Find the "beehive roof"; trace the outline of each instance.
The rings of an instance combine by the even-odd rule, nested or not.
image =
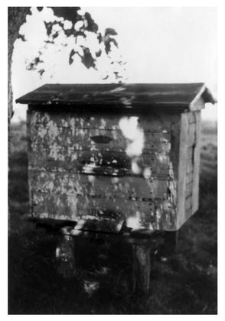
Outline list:
[[[201,96],[205,102],[215,103],[216,101],[206,86],[202,83],[180,83],[178,84],[47,84],[23,96],[16,100],[17,103],[28,104],[49,105],[53,104],[78,105],[110,105],[130,107],[141,105],[142,106],[174,107],[182,110],[183,109],[191,108]]]

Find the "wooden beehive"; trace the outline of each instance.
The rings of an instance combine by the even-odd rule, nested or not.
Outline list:
[[[42,219],[67,220],[77,222],[77,226],[82,229],[88,226],[94,229],[113,230],[119,231],[123,223],[134,230],[142,228],[153,230],[177,231],[198,208],[201,110],[207,102],[215,103],[214,99],[203,83],[194,84],[116,84],[74,85],[48,84],[18,99],[17,102],[29,105],[27,116],[29,163],[29,182],[31,213],[32,217]]]

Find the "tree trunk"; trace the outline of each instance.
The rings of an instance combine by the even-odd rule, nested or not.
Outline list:
[[[18,38],[19,34],[20,27],[21,27],[24,22],[25,24],[27,14],[31,13],[30,12],[30,7],[8,7],[8,125],[10,125],[10,121],[12,117],[13,113],[13,100],[12,83],[11,79],[12,65],[12,59],[14,44],[15,40]]]

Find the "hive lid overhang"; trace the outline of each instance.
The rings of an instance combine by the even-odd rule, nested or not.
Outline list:
[[[61,104],[64,105],[107,105],[116,106],[122,108],[143,107],[141,108],[160,107],[172,107],[181,110],[188,109],[192,110],[192,108],[199,98],[203,99],[204,103],[215,103],[216,100],[206,86],[202,83],[157,84],[149,84],[144,84],[47,84],[23,96],[16,100],[17,103],[26,104],[51,105]]]

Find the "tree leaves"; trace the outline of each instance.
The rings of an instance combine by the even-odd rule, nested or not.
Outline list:
[[[113,36],[118,35],[116,31],[114,30],[116,29],[108,28],[106,29],[105,30],[105,38],[107,36],[111,36],[109,35]]]
[[[98,60],[102,58],[104,62],[107,55],[109,64],[116,59],[114,53],[115,48],[118,48],[118,43],[116,39],[117,33],[115,29],[111,28],[106,28],[103,35],[100,31],[99,33],[99,28],[89,12],[79,13],[80,7],[48,7],[52,9],[55,17],[50,21],[44,21],[44,23],[46,30],[47,39],[44,40],[44,46],[39,50],[39,55],[29,63],[27,69],[32,70],[38,70],[41,77],[45,71],[43,67],[43,62],[40,58],[42,52],[48,50],[49,46],[56,44],[58,49],[60,46],[65,47],[69,46],[68,62],[71,66],[74,61],[74,55],[78,55],[80,58],[83,65],[88,69],[92,68],[97,69],[98,65]],[[118,66],[123,68],[121,61],[115,61],[116,64],[112,68],[106,65],[106,71],[116,80],[121,79],[123,71],[121,68],[121,76]],[[38,7],[37,10],[41,13],[44,7]],[[74,39],[74,46],[72,43],[71,39]],[[39,70],[37,66],[41,63]],[[109,77],[108,75],[105,79]]]
[[[90,14],[91,13],[86,12],[84,16],[86,20],[87,24],[86,30],[92,32],[96,33],[98,30],[98,26],[92,18]]]
[[[19,33],[18,35],[18,39],[21,39],[24,43],[26,40],[24,35]]]
[[[34,58],[28,65],[27,68],[27,70],[35,70],[38,64],[43,63],[43,60],[40,59],[41,53],[42,52],[39,52],[39,56]]]
[[[95,60],[92,55],[89,49],[84,47],[83,50],[83,56],[81,58],[82,63],[87,67],[85,68],[89,68],[88,69],[92,67],[93,68],[95,68]]]
[[[96,59],[94,59],[91,53],[89,48],[81,46],[82,48],[83,53],[81,54],[73,49],[71,51],[69,57],[69,64],[71,65],[73,62],[74,61],[73,57],[76,53],[77,54],[80,56],[82,63],[86,66],[84,67],[88,68],[88,69],[92,67],[92,68],[96,68]]]
[[[73,57],[76,52],[75,53],[74,49],[72,49],[69,56],[69,64],[71,65],[73,62]]]
[[[78,12],[80,9],[80,7],[50,7],[53,11],[55,16],[61,18],[65,19],[63,20],[68,20],[72,22],[73,26],[77,22],[80,17],[80,14],[79,16]]]
[[[95,53],[96,57],[100,57],[102,53],[102,50],[101,49]]]
[[[114,37],[115,35],[116,37],[117,33],[114,29],[110,28],[106,28],[108,29],[105,29],[105,34],[103,39],[104,41],[105,48],[106,54],[110,54],[109,53],[111,50],[111,43],[114,43],[115,46],[118,47],[118,44]]]
[[[52,34],[52,32],[54,25],[58,25],[59,26],[63,29],[64,29],[64,24],[62,22],[58,21],[54,20],[56,21],[50,22],[46,22],[44,21],[45,26],[47,31],[47,35],[50,37],[51,35],[53,39],[57,37],[58,36],[58,32],[56,32]]]

